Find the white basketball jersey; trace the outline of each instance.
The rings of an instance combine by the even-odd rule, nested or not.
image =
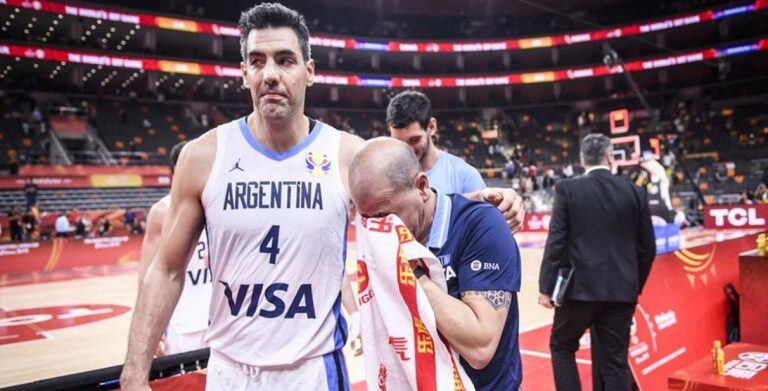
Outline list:
[[[209,269],[205,266],[205,260],[208,250],[206,230],[204,229],[189,261],[186,270],[184,287],[178,302],[169,322],[169,328],[180,333],[190,333],[205,330],[208,326],[210,301],[212,286],[212,280]],[[160,200],[170,208],[170,194]]]
[[[249,131],[244,117],[218,127],[215,162],[202,195],[209,238],[209,263],[214,283],[210,315],[211,323],[207,338],[211,349],[236,362],[256,366],[284,366],[332,352],[343,347],[346,337],[346,323],[340,312],[348,206],[349,199],[342,183],[339,165],[340,131],[318,121],[307,137],[294,147],[284,152],[273,152],[258,142]]]

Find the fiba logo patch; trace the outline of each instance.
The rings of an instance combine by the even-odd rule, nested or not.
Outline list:
[[[475,260],[471,262],[470,266],[472,271],[477,271],[481,270],[483,266],[481,261],[479,260]]]
[[[314,151],[309,153],[305,161],[307,169],[311,175],[317,178],[325,176],[330,172],[331,163],[326,154]]]

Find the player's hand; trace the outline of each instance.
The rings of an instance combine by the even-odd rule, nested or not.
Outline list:
[[[525,215],[525,210],[522,197],[517,194],[517,192],[511,189],[499,188],[486,188],[480,191],[480,196],[482,200],[492,204],[500,210],[504,217],[510,230],[515,233],[521,230],[523,226]]]
[[[550,309],[554,308],[550,296],[545,294],[540,294],[538,298],[538,304],[546,308]]]
[[[359,310],[349,315],[349,331],[348,338],[350,346],[351,351],[355,357],[359,356],[363,353],[362,348],[361,328],[360,323],[360,312]]]
[[[164,356],[166,351],[167,351],[167,344],[165,336],[162,336],[161,339],[158,344],[155,353],[155,358]]]
[[[151,388],[149,386],[147,376],[143,376],[137,373],[129,367],[124,367],[120,377],[120,390],[137,391],[151,391]]]

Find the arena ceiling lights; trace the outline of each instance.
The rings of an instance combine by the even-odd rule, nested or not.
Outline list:
[[[627,62],[624,68],[617,66],[610,68],[603,65],[578,68],[522,73],[471,76],[465,77],[418,77],[414,78],[363,76],[321,73],[315,74],[315,82],[320,84],[387,88],[409,88],[413,87],[430,88],[492,86],[540,83],[596,77],[628,71],[633,72],[656,69],[761,51],[768,50],[768,37],[732,45],[693,51],[680,54],[657,57]],[[128,69],[140,71],[149,71],[202,76],[227,77],[239,79],[242,75],[240,68],[232,65],[193,63],[151,58],[121,56],[30,46],[0,43],[0,55],[38,60],[77,63],[89,65]]]
[[[571,34],[485,41],[459,41],[455,42],[441,41],[430,42],[418,41],[387,41],[312,35],[309,43],[314,46],[367,51],[391,52],[440,53],[508,51],[550,47],[600,41],[661,31],[757,11],[768,8],[768,0],[756,0],[755,2],[717,10],[711,9],[689,14],[659,19],[644,23],[626,25],[605,29],[579,32]],[[0,4],[8,6],[45,12],[131,24],[138,26],[150,26],[164,29],[228,37],[239,37],[239,31],[236,25],[228,25],[140,13],[136,13],[43,0],[0,0]]]

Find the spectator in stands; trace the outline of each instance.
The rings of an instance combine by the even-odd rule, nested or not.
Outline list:
[[[19,172],[20,167],[17,156],[14,154],[10,156],[9,165],[9,172],[11,176],[17,176]]]
[[[99,221],[97,227],[97,235],[101,237],[103,237],[107,236],[112,232],[113,228],[109,219],[103,216],[99,219]]]
[[[128,208],[124,214],[124,225],[125,229],[132,233],[136,234],[136,213],[130,208]]]
[[[22,220],[22,216],[19,207],[15,205],[9,214],[9,222],[10,236],[10,240],[14,242],[18,242],[22,240],[23,231]]]
[[[563,175],[565,178],[569,178],[573,176],[574,174],[574,172],[573,165],[569,163],[563,170]]]
[[[77,224],[80,218],[80,212],[78,208],[74,206],[68,214],[68,219],[70,223]]]
[[[28,240],[37,239],[38,212],[36,212],[37,206],[35,205],[28,208],[22,218],[22,220],[24,231],[24,239]]]
[[[31,116],[33,121],[33,125],[37,125],[41,123],[43,120],[42,112],[40,111],[39,107],[36,106],[33,110],[31,114]]]
[[[768,203],[768,189],[764,183],[760,183],[757,187],[754,193],[754,199],[755,203]]]
[[[545,175],[544,174],[542,185],[545,190],[549,191],[553,191],[557,179],[555,176],[554,170],[550,168],[546,170]]]
[[[742,193],[740,194],[739,201],[737,201],[741,204],[753,204],[754,202],[754,197],[752,193],[747,189],[743,189]]]
[[[76,221],[75,234],[75,238],[83,238],[87,236],[87,232],[89,232],[91,228],[91,222],[85,215],[81,215]]]
[[[56,237],[63,238],[67,238],[71,232],[72,232],[76,229],[71,225],[67,211],[63,211],[55,221],[55,227]]]
[[[31,208],[37,204],[37,198],[38,186],[32,182],[28,182],[24,189],[26,202],[26,207],[27,209]]]

